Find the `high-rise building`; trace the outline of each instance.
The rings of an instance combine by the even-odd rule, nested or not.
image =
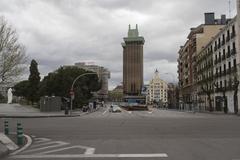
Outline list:
[[[144,37],[139,36],[138,27],[136,24],[136,29],[131,29],[131,27],[129,24],[128,36],[124,38],[124,43],[122,43],[123,51],[123,92],[125,96],[137,96],[141,95],[141,91],[143,86],[143,49],[144,41],[145,43]]]

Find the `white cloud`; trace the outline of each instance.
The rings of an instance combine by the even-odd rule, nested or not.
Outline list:
[[[0,12],[18,32],[20,41],[27,47],[27,52],[30,58],[34,58],[38,61],[40,71],[43,75],[54,70],[60,66],[66,64],[70,65],[80,61],[91,61],[108,68],[111,72],[110,86],[114,86],[122,82],[122,48],[121,46],[122,38],[127,35],[128,24],[139,24],[139,31],[141,35],[145,37],[146,41],[144,48],[144,78],[146,83],[151,78],[156,68],[162,73],[171,73],[174,77],[166,74],[162,74],[163,79],[170,81],[177,80],[177,59],[179,46],[183,44],[185,40],[190,28],[198,25],[204,21],[203,16],[205,12],[216,12],[217,18],[222,14],[228,14],[228,2],[225,0],[212,1],[206,0],[142,0],[49,0],[0,0]],[[233,15],[236,13],[234,1],[231,6]]]

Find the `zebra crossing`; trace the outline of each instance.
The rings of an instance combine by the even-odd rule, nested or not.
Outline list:
[[[71,145],[70,143],[62,141],[55,141],[51,139],[47,138],[31,136],[32,138],[32,143],[29,147],[22,151],[17,153],[18,154],[13,154],[8,158],[11,159],[46,159],[73,158],[79,159],[80,158],[113,158],[166,158],[169,156],[168,155],[164,153],[146,154],[94,154],[95,152],[95,148],[81,145]]]

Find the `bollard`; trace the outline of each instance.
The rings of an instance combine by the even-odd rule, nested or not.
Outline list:
[[[21,125],[21,123],[17,123],[17,144],[19,145],[23,145],[23,129]]]
[[[9,125],[7,120],[5,120],[4,123],[4,129],[5,135],[9,135]]]

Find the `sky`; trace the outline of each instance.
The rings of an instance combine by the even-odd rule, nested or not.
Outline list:
[[[139,34],[145,38],[144,53],[144,80],[146,84],[153,76],[157,68],[162,79],[168,82],[177,82],[177,66],[178,50],[185,42],[190,29],[204,23],[204,12],[215,12],[216,18],[220,18],[220,14],[226,14],[228,18],[235,16],[236,11],[235,0],[232,0],[229,6],[229,0],[0,0],[0,13],[17,32],[19,37],[19,41],[26,47],[26,53],[30,60],[35,59],[38,63],[40,72],[42,77],[64,65],[71,65],[77,62],[88,62],[103,66],[109,69],[111,73],[111,79],[109,79],[109,88],[111,89],[122,82],[122,64],[123,50],[121,44],[123,37],[127,37],[128,26],[130,23],[133,29],[138,23]]]

